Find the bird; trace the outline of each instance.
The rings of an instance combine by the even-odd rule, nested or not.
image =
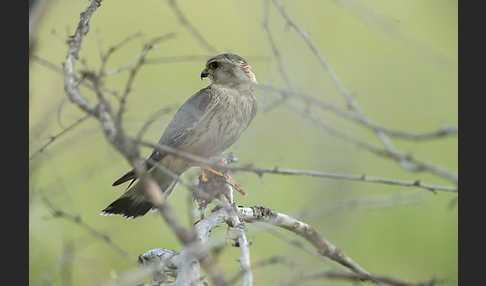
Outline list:
[[[237,141],[250,124],[257,113],[257,102],[254,92],[254,84],[258,82],[252,68],[244,58],[238,55],[230,53],[224,53],[212,57],[208,59],[200,75],[201,80],[207,78],[211,81],[209,85],[194,94],[179,108],[159,139],[158,144],[166,145],[180,151],[210,159],[219,156]],[[146,196],[142,182],[138,180],[134,168],[116,180],[112,186],[116,186],[131,181],[125,193],[101,211],[101,215],[118,215],[132,219],[144,215],[155,207]],[[159,149],[153,151],[144,161],[147,171],[157,183],[162,191],[166,193],[166,197],[171,193],[176,183],[175,178],[157,167],[158,163],[179,177],[191,167],[200,167],[203,172],[204,167],[170,153],[163,152]]]

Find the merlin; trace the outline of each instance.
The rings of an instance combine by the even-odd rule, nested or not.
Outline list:
[[[191,96],[178,110],[158,141],[162,145],[167,145],[180,151],[207,158],[213,158],[218,156],[238,140],[240,136],[247,128],[256,114],[257,110],[257,103],[253,89],[253,83],[256,83],[256,77],[251,67],[245,59],[235,54],[225,53],[213,57],[209,59],[200,75],[201,79],[209,78],[211,84]],[[132,169],[113,183],[113,187],[131,180],[130,185],[125,193],[102,211],[103,215],[121,215],[127,218],[134,218],[145,215],[153,206],[146,196],[143,186],[137,178],[135,171]],[[145,161],[145,165],[152,178],[157,182],[161,190],[169,194],[175,185],[174,176],[156,166],[159,164],[179,176],[191,167],[200,165],[175,155],[154,150]]]

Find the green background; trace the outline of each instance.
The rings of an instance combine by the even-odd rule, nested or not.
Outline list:
[[[370,119],[386,127],[413,132],[426,132],[446,125],[457,125],[457,1],[439,0],[376,0],[308,1],[282,1],[289,14],[309,36]],[[304,210],[319,208],[327,211],[305,219],[368,271],[413,282],[435,278],[446,279],[449,285],[457,285],[457,195],[446,193],[435,194],[412,188],[314,178],[236,173],[233,177],[247,192],[248,196],[234,195],[238,204],[248,206],[258,204],[296,216]],[[99,212],[122,193],[125,186],[111,187],[111,183],[129,168],[128,163],[108,144],[95,120],[89,120],[53,143],[46,151],[30,161],[29,276],[31,285],[100,285],[136,266],[106,244],[72,222],[53,217],[41,199],[44,195],[58,208],[81,217],[87,224],[111,237],[114,242],[135,257],[152,248],[182,249],[175,236],[155,212],[134,220],[100,216]],[[150,53],[149,58],[197,55],[204,56],[190,61],[146,65],[139,72],[128,100],[125,127],[128,133],[134,135],[154,112],[167,105],[178,106],[209,82],[198,79],[207,57],[212,56],[178,21],[166,1],[158,0],[133,1],[123,0],[105,0],[94,16],[80,54],[89,69],[98,69],[100,61],[99,46],[105,50],[130,35],[140,31],[145,35],[131,42],[114,54],[108,65],[107,70],[127,64],[151,38],[171,32],[176,33],[176,38],[165,42]],[[242,163],[253,163],[258,166],[316,170],[420,181],[447,186],[447,181],[426,173],[411,173],[400,168],[394,161],[379,157],[325,132],[282,106],[269,112],[261,111],[278,95],[257,91],[260,110],[250,127],[231,149]],[[284,87],[263,28],[264,1],[179,1],[180,8],[206,39],[221,52],[234,52],[248,59],[259,82]],[[62,76],[31,59],[29,79],[29,100],[30,154],[83,114],[66,99]],[[313,96],[345,107],[344,99],[339,95],[328,76],[300,36],[289,27],[271,3],[269,16],[270,28],[280,50],[293,85]],[[66,38],[72,34],[88,1],[70,0],[52,0],[38,27],[35,54],[61,67],[67,51]],[[308,272],[342,267],[296,248],[255,226],[249,225],[252,263],[274,255],[286,256]],[[457,173],[457,136],[434,140],[415,142],[392,138],[397,149]],[[254,270],[255,285],[275,285],[302,268],[274,265]],[[382,145],[373,132],[311,107],[311,112],[337,127],[377,145]],[[189,224],[186,189],[178,185],[169,202],[185,224]],[[227,246],[220,257],[228,278],[238,271],[239,249]],[[143,137],[156,142],[175,111],[173,111],[155,122]],[[129,73],[125,72],[107,78],[106,87],[122,92]],[[61,260],[69,243],[74,246],[74,259]],[[93,101],[97,98],[83,87],[84,94]],[[304,285],[321,285],[322,281],[313,281]],[[224,227],[214,233],[224,236]],[[294,240],[294,234],[281,232]],[[68,269],[72,269],[72,278],[67,277]],[[289,101],[293,105],[302,107],[297,101]],[[392,201],[386,204],[366,202]],[[194,168],[186,177],[199,171]],[[144,155],[151,151],[142,149]]]

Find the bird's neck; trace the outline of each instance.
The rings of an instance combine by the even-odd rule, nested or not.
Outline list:
[[[242,91],[253,91],[253,84],[248,82],[239,82],[241,83],[236,82],[237,83],[233,82],[229,83],[212,83],[212,85],[216,87],[221,88],[235,89],[241,92]]]

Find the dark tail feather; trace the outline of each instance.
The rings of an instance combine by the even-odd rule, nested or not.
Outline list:
[[[128,196],[122,196],[112,203],[109,206],[102,210],[101,215],[113,215],[117,214],[127,218],[134,218],[145,215],[153,206],[151,203],[145,200],[138,200]]]
[[[113,183],[112,186],[116,186],[125,182],[132,179],[136,178],[136,174],[135,174],[134,170],[131,170],[124,175]]]
[[[151,202],[146,197],[144,188],[140,181],[138,181],[126,191],[123,195],[113,202],[100,213],[103,215],[121,215],[127,218],[134,218],[145,215],[153,206]],[[172,190],[172,187],[175,186],[173,177],[156,168],[151,171],[152,178],[158,183],[160,188],[163,192],[167,192],[167,197]],[[123,182],[126,178],[130,178],[131,171],[128,173],[114,183]],[[180,171],[177,173],[181,173],[185,170]]]

